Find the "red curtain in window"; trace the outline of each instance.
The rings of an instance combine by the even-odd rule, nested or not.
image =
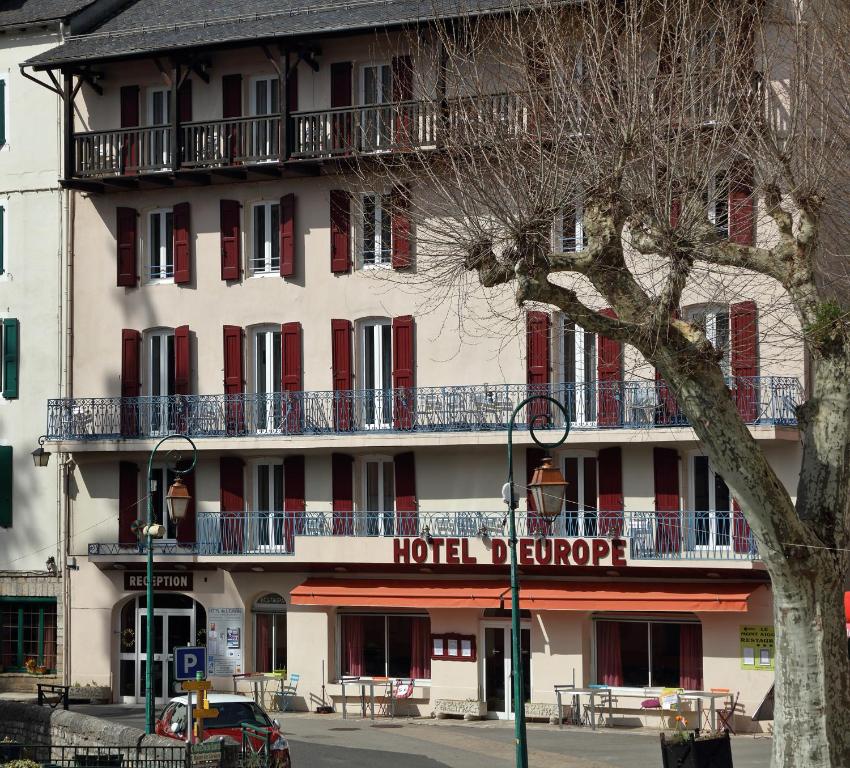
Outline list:
[[[657,447],[653,449],[655,500],[657,526],[656,543],[656,551],[660,553],[670,553],[679,552],[681,548],[680,511],[679,458],[677,450]]]
[[[256,614],[256,630],[255,647],[256,651],[255,666],[255,672],[272,672],[272,627],[273,615],[269,614]]]
[[[703,658],[701,625],[695,624],[681,624],[680,629],[680,677],[679,686],[687,690],[702,690],[703,684]]]
[[[43,655],[41,662],[43,665],[52,670],[56,668],[56,645],[57,641],[56,630],[56,614],[54,606],[45,606],[44,611]]]
[[[597,657],[597,683],[613,686],[623,686],[622,659],[620,637],[620,626],[618,622],[601,621],[596,623]]]
[[[414,679],[430,679],[431,675],[430,660],[430,619],[426,617],[413,617],[411,621],[411,666],[409,676]]]
[[[363,674],[364,662],[364,639],[363,616],[357,616],[343,615],[341,619],[342,641],[342,675],[351,676],[359,676]]]

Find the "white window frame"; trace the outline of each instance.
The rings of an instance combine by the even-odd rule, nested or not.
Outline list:
[[[699,451],[688,452],[688,471],[689,515],[688,548],[695,551],[712,550],[728,550],[732,548],[734,536],[734,530],[733,499],[731,489],[727,488],[729,495],[729,510],[717,509],[716,492],[715,486],[717,474],[707,456]],[[696,510],[696,460],[701,457],[706,459],[708,474],[708,510]],[[700,545],[696,544],[697,520],[699,513],[708,514],[708,543]],[[718,513],[724,514],[727,528],[725,543],[718,541]]]
[[[362,511],[358,516],[358,523],[362,528],[362,535],[373,536],[395,536],[395,523],[396,499],[395,488],[396,482],[394,460],[393,456],[382,454],[371,454],[362,457],[360,470],[362,485],[361,489]],[[378,464],[378,504],[380,508],[372,509],[368,499],[368,472],[370,464]],[[392,465],[392,499],[388,509],[384,493],[386,464]]]
[[[280,325],[264,324],[250,328],[250,337],[251,383],[256,400],[255,407],[257,432],[274,434],[281,431],[281,400],[280,396],[281,384],[280,377],[275,378],[275,360],[279,360],[281,375],[283,366],[281,340],[281,329]],[[263,385],[265,389],[260,392],[260,377],[258,347],[262,336],[266,355],[266,368]],[[265,396],[265,401],[261,401],[261,396]]]
[[[154,143],[161,142],[161,166],[164,170],[170,162],[170,142],[171,138],[170,113],[171,108],[170,99],[170,89],[160,86],[148,88],[146,97],[147,123],[148,127],[160,126],[159,132],[150,136],[151,146],[151,161],[156,155]],[[154,103],[155,97],[160,94],[163,96],[163,112],[166,119],[162,122],[154,122]]]
[[[174,236],[173,207],[153,209],[147,212],[146,219],[145,237],[147,241],[145,250],[147,271],[147,282],[152,284],[161,283],[174,283]],[[158,276],[154,276],[153,255],[153,224],[154,216],[159,216],[159,235],[160,239]],[[167,259],[169,243],[171,247],[171,275],[168,275]],[[167,217],[170,213],[172,220],[171,238],[168,237],[167,224]]]
[[[263,456],[250,459],[249,464],[251,486],[250,517],[254,525],[248,525],[248,536],[251,542],[250,549],[257,552],[286,552],[284,512],[285,496],[285,478],[282,456]],[[269,506],[274,506],[274,467],[279,466],[281,482],[281,510],[260,509],[259,500],[260,495],[259,472],[260,465],[268,467],[268,484]],[[266,542],[261,542],[261,535],[264,531]]]
[[[392,267],[392,254],[393,250],[392,233],[392,221],[389,209],[390,195],[382,192],[368,192],[361,195],[360,200],[359,223],[359,265],[362,270],[379,269],[388,269]],[[367,229],[366,222],[367,200],[372,200],[374,204],[374,222],[373,247],[374,261],[366,262],[366,235]],[[385,217],[389,223],[388,244],[383,243],[383,229]]]
[[[359,106],[368,106],[388,104],[392,103],[393,77],[391,61],[381,60],[379,61],[372,61],[361,64],[359,70]],[[375,69],[379,70],[385,67],[389,69],[390,79],[390,90],[389,97],[385,101],[371,102],[367,104],[365,100],[365,89],[366,71],[369,69]],[[379,77],[376,81],[379,86],[383,98],[383,80]]]
[[[571,415],[572,423],[592,427],[597,422],[598,400],[597,384],[598,380],[598,335],[585,329],[562,313],[559,316],[560,342],[559,377],[565,390],[574,384],[573,397],[575,413]],[[567,361],[566,346],[568,322],[573,324],[572,336],[575,346],[575,380],[571,382],[564,379],[564,373]],[[593,338],[595,354],[588,371],[585,359],[587,346],[586,335]]]
[[[251,117],[272,116],[280,113],[280,105],[278,105],[278,112],[268,111],[261,114],[257,112],[257,86],[261,83],[267,83],[267,95],[269,98],[269,105],[271,108],[272,100],[272,94],[278,93],[279,83],[279,78],[275,75],[261,75],[250,78],[249,110]]]
[[[360,389],[364,390],[363,403],[363,422],[366,429],[387,428],[392,422],[392,320],[387,318],[369,318],[358,322],[357,327],[359,367],[361,385]],[[377,351],[380,347],[380,354],[374,354],[372,362],[372,375],[375,383],[381,382],[381,386],[371,388],[372,394],[371,400],[365,396],[367,377],[367,362],[366,341],[367,333],[372,333],[374,341],[373,350]],[[389,338],[389,371],[385,372],[383,368],[383,331],[379,332],[376,329],[390,327]],[[367,404],[372,412],[371,422],[367,411]],[[386,379],[388,386],[382,386]]]
[[[703,316],[705,320],[705,335],[711,346],[718,350],[718,329],[717,320],[719,315],[725,314],[727,319],[727,330],[726,347],[723,351],[723,357],[720,362],[724,375],[728,377],[731,373],[731,313],[729,305],[723,304],[708,303],[689,306],[685,308],[683,313],[686,320],[692,323],[699,317]]]
[[[254,277],[269,277],[280,276],[280,258],[279,233],[272,227],[272,212],[274,207],[278,207],[278,223],[281,215],[279,200],[260,200],[250,204],[251,247],[248,256],[249,276]],[[264,262],[263,269],[258,269],[255,260],[255,252],[257,245],[259,233],[256,226],[256,209],[264,208],[264,224],[262,236],[264,255]],[[274,265],[274,255],[273,251],[276,243],[278,248],[277,261],[277,266]]]
[[[566,460],[571,459],[577,459],[577,479],[576,496],[578,509],[570,514],[575,514],[578,525],[578,532],[574,537],[594,537],[598,535],[599,525],[598,510],[599,479],[598,453],[591,451],[570,451],[559,454],[560,468],[566,477]],[[585,508],[585,474],[584,463],[586,459],[593,459],[597,461],[596,468],[596,482],[597,498],[595,506],[591,509]],[[568,537],[573,536],[567,529],[567,513],[564,502],[562,506],[562,512],[564,535]],[[589,524],[592,519],[595,531],[590,529]],[[592,516],[585,513],[593,512]]]
[[[574,233],[575,245],[571,250],[564,247],[564,210],[562,209],[556,218],[555,227],[553,234],[553,248],[557,251],[561,251],[567,253],[579,253],[585,250],[585,238],[583,218],[584,216],[584,198],[580,196],[574,201],[575,219]]]
[[[168,391],[168,370],[170,361],[176,370],[176,360],[169,361],[168,346],[168,338],[174,339],[175,333],[171,328],[158,327],[147,330],[143,335],[144,362],[145,372],[144,380],[145,386],[145,394],[149,399],[149,410],[146,415],[149,421],[147,428],[151,435],[166,435],[170,430],[169,420],[171,413],[170,402],[174,393]],[[154,396],[154,369],[153,338],[160,338],[159,364],[160,368],[159,394]],[[172,352],[176,355],[175,341],[172,341]],[[158,401],[153,400],[158,397]]]

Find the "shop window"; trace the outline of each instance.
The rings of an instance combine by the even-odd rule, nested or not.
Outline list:
[[[658,620],[596,620],[595,625],[596,677],[597,683],[615,686],[644,687],[680,687],[693,690],[702,688],[702,645],[701,624],[694,622],[678,622]]]
[[[287,661],[287,627],[286,604],[284,598],[280,594],[273,593],[262,596],[254,603],[253,610],[255,618],[255,672],[271,672],[278,669],[286,669]]]
[[[345,614],[340,617],[339,669],[342,676],[376,676],[430,679],[430,618],[423,616],[363,614]]]
[[[55,599],[45,600],[32,601],[24,600],[3,601],[0,605],[0,632],[0,656],[5,671],[24,671],[27,659],[33,659],[36,666],[42,666],[53,672],[56,667],[57,641],[57,615]]]

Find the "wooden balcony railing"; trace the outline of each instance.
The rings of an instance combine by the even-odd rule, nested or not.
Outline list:
[[[181,166],[187,168],[207,168],[279,161],[281,144],[281,114],[269,115],[187,123],[182,124]]]
[[[170,169],[172,162],[172,136],[170,126],[159,125],[106,131],[93,131],[74,134],[76,164],[75,175],[84,178],[129,174],[152,173]]]

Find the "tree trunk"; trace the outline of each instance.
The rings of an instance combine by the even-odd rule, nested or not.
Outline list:
[[[772,572],[776,649],[775,727],[772,768],[845,768],[850,765],[850,728],[847,723],[850,710],[850,670],[843,600],[845,567],[843,554],[825,551],[807,552],[797,560],[786,562]]]

